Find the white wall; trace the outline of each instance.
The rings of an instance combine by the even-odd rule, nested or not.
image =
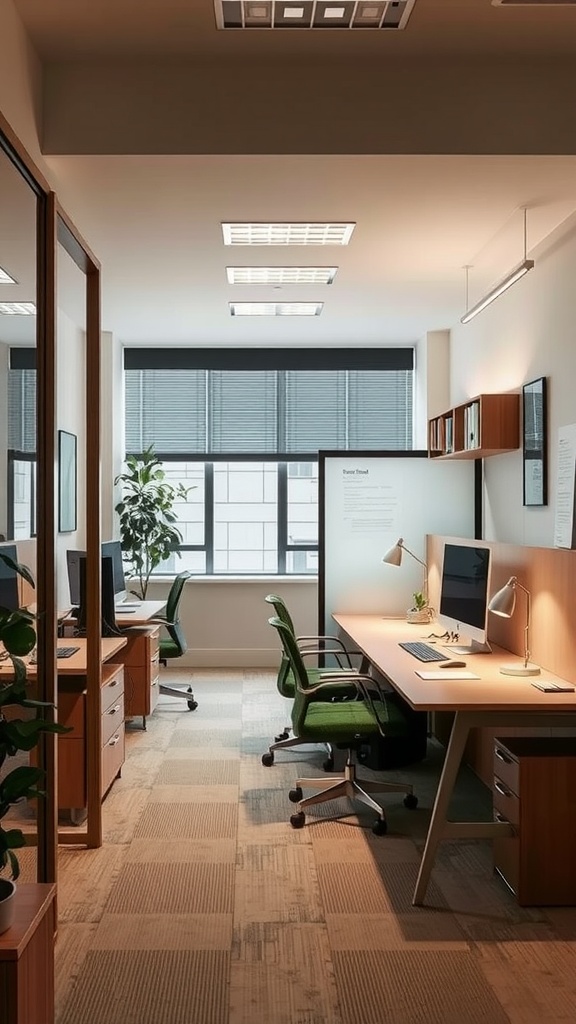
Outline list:
[[[66,566],[66,549],[85,548],[85,455],[86,439],[85,416],[85,331],[78,326],[59,307],[57,322],[57,428],[75,434],[77,438],[77,531],[58,534],[56,548],[57,604],[60,609],[69,606],[69,591]]]
[[[549,506],[541,508],[523,507],[522,450],[485,459],[485,539],[536,546],[553,547],[554,484],[557,465],[556,448],[558,427],[576,422],[576,347],[575,343],[576,317],[576,232],[572,230],[567,236],[529,255],[535,258],[535,268],[468,324],[454,327],[451,337],[451,406],[479,393],[521,390],[522,384],[539,376],[548,376],[549,474]]]
[[[277,667],[279,647],[275,632],[268,624],[268,618],[274,614],[273,608],[263,600],[269,592],[281,594],[293,615],[297,632],[303,634],[316,633],[318,594],[316,579],[283,580],[229,580],[202,578],[192,579],[186,583],[181,600],[180,615],[188,646],[188,654],[177,662],[178,666],[203,667]],[[161,600],[167,597],[171,581],[150,583],[147,597],[151,600]]]

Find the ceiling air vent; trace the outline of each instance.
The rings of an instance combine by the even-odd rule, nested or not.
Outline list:
[[[214,0],[217,28],[224,29],[374,29],[392,30],[405,28],[416,0]]]
[[[492,5],[497,6],[508,6],[512,7],[525,6],[539,6],[543,7],[560,6],[576,6],[576,0],[492,0]]]

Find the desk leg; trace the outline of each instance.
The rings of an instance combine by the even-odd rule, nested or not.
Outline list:
[[[467,716],[462,712],[457,712],[455,716],[429,826],[423,855],[413,898],[413,905],[419,905],[423,902],[433,865],[437,846],[444,836],[449,803],[461,762],[470,726]]]

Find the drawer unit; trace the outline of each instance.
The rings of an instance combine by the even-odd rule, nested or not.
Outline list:
[[[160,625],[135,627],[128,631],[128,644],[118,655],[123,661],[125,672],[124,686],[125,692],[125,713],[127,718],[142,716],[144,728],[146,717],[153,711],[158,699],[159,691],[159,649]]]
[[[124,725],[123,722],[119,729],[111,735],[102,748],[101,769],[101,791],[103,797],[105,794],[119,774],[125,758],[124,738]]]
[[[495,839],[493,845],[495,867],[516,895],[521,905],[576,905],[576,817],[573,812],[576,789],[576,738],[526,737],[495,738],[494,754],[493,804],[495,820],[510,822],[514,827],[514,836]]]
[[[124,711],[124,665],[107,663],[102,668],[101,699],[102,714],[101,721],[101,736],[102,744],[101,767],[101,793],[103,797],[116,777],[120,772],[124,759]]]
[[[106,663],[102,669],[101,700],[101,713],[104,713],[112,703],[117,702],[124,693],[124,670],[122,665],[113,665]]]
[[[87,734],[86,711],[86,690],[80,687],[86,681],[82,678],[60,676],[59,680],[58,703],[58,721],[73,728],[71,732],[58,737],[58,807],[76,812],[87,806],[87,761],[86,742]],[[122,664],[103,663],[102,668],[100,705],[101,709],[101,795],[103,796],[120,771],[124,758],[124,668]]]

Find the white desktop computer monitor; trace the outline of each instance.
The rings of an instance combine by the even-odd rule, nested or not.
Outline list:
[[[452,633],[470,641],[468,646],[451,646],[450,650],[460,654],[489,653],[491,649],[487,639],[488,608],[491,564],[490,549],[473,540],[460,543],[446,543],[444,549],[439,606],[437,618],[438,623]]]

